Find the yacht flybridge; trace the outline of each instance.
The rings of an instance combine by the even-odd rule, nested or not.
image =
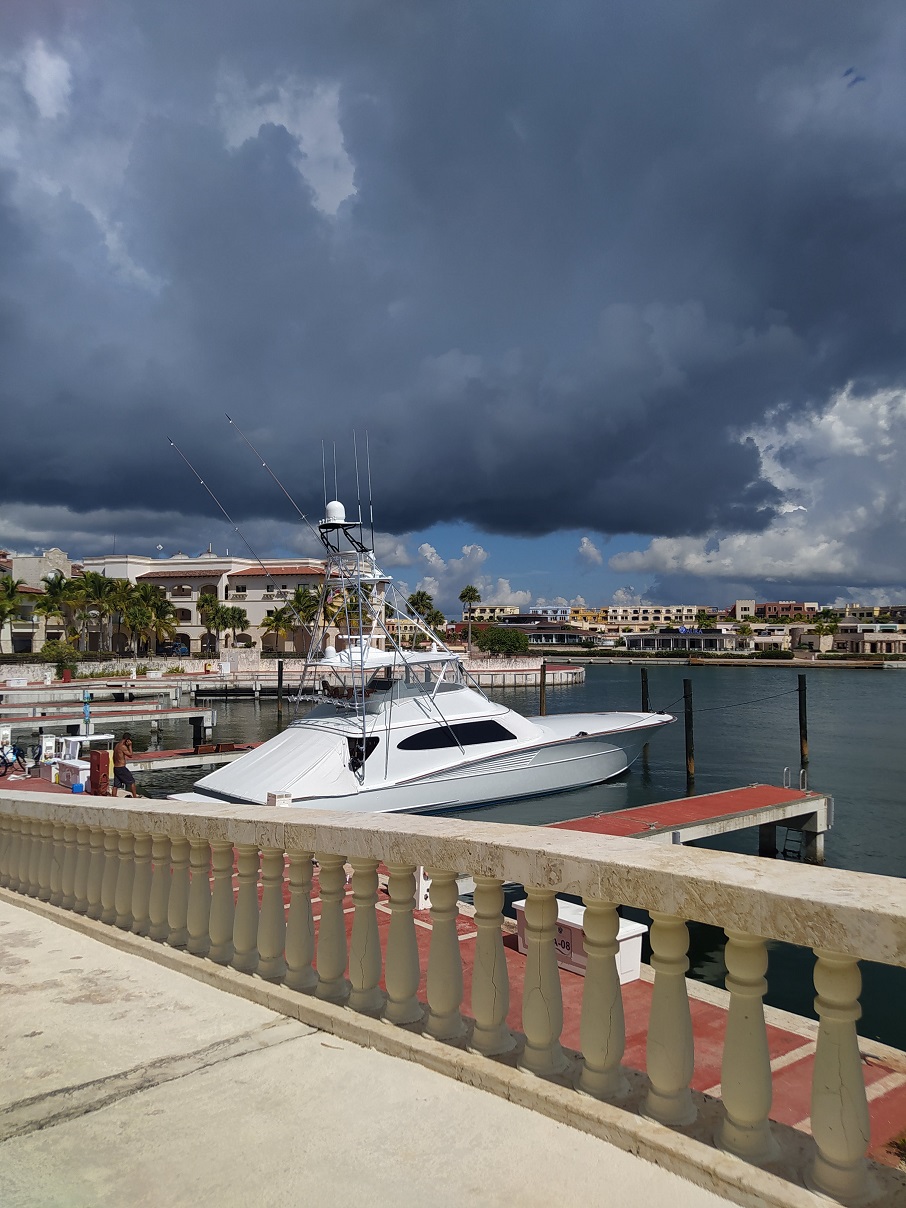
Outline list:
[[[327,552],[325,581],[311,629],[310,647],[299,699],[313,699],[313,708],[279,735],[199,780],[193,791],[174,795],[179,800],[266,804],[269,794],[280,794],[294,806],[362,812],[423,812],[456,809],[495,801],[554,793],[602,782],[627,769],[656,730],[675,719],[666,713],[617,712],[574,714],[528,718],[488,698],[466,674],[457,655],[448,650],[376,565],[373,550],[366,545],[361,521],[348,522],[341,502],[329,502],[318,532]]]

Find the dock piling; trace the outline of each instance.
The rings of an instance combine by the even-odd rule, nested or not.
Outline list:
[[[539,707],[539,712],[541,716],[546,716],[546,686],[547,664],[546,660],[542,659],[540,670]]]
[[[648,674],[648,669],[644,667],[640,669],[641,679],[641,712],[650,712],[650,704]]]
[[[685,734],[685,744],[686,766],[687,787],[694,781],[695,773],[693,723],[693,692],[691,679],[683,679]]]
[[[807,691],[806,676],[803,672],[798,677],[798,708],[800,752],[800,761],[803,766],[809,763],[807,721]]]
[[[277,711],[278,717],[282,716],[283,708],[283,690],[284,668],[284,660],[281,658],[277,660]]]

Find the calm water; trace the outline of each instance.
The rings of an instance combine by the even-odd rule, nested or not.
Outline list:
[[[685,762],[682,711],[683,678],[692,679],[695,711],[696,793],[707,793],[755,782],[780,783],[784,767],[798,777],[798,733],[797,670],[792,668],[648,667],[651,707],[679,711],[677,722],[655,736],[647,759],[616,780],[590,790],[467,811],[473,819],[539,824],[685,796]],[[897,877],[906,876],[906,672],[833,668],[808,671],[809,785],[835,798],[834,827],[825,840],[828,865]],[[638,665],[590,666],[584,686],[547,690],[549,713],[640,708],[640,669]],[[906,971],[863,963],[863,1034],[906,1049]],[[779,944],[771,946],[768,1002],[802,1014],[812,1014],[811,955],[805,950]],[[267,738],[278,731],[275,700],[217,703],[217,738],[223,741]],[[720,985],[724,974],[722,931],[696,925],[690,955],[696,977]],[[142,777],[141,792],[158,796],[190,785],[199,774],[192,772]],[[493,693],[494,697],[526,714],[537,713],[537,690],[516,689]],[[757,851],[757,831],[724,837],[705,846],[753,854]],[[162,728],[159,745],[164,748],[186,745],[186,724],[173,723]],[[150,734],[135,726],[136,750],[150,742]],[[284,712],[284,724],[293,718],[291,705]]]

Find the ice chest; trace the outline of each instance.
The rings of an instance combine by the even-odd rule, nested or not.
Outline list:
[[[555,944],[558,965],[562,968],[585,976],[587,961],[584,945],[584,906],[557,899],[558,919],[556,927]],[[620,983],[624,984],[640,978],[642,936],[649,930],[646,925],[626,919],[619,918],[618,949],[616,960]],[[525,899],[513,903],[517,922],[517,944],[519,952],[524,953],[528,950],[525,939]]]
[[[78,783],[84,786],[87,785],[90,772],[90,762],[83,760],[78,759],[74,760],[61,760],[58,765],[59,771],[59,783],[63,786],[70,787],[74,784]]]

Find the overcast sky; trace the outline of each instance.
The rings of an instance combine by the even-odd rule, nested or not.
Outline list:
[[[411,587],[426,586],[449,612],[466,581],[491,602],[650,600],[724,604],[740,597],[906,601],[906,146],[906,11],[901,1],[762,3],[475,0],[192,0],[33,0],[0,6],[0,545],[23,552],[57,544],[74,556],[116,551],[248,551],[166,439],[178,442],[259,556],[317,553],[293,509],[223,417],[231,414],[309,517],[323,511],[322,444],[348,510],[356,508],[352,432],[370,444],[375,519],[384,563]]]

